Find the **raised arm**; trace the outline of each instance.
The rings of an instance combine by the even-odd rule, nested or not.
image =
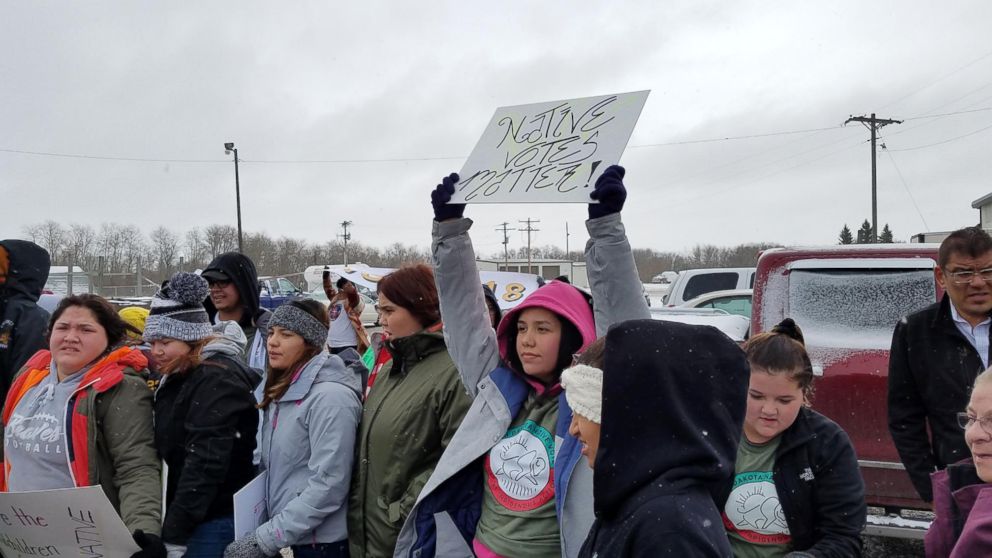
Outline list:
[[[464,204],[448,204],[458,179],[457,173],[444,179],[431,194],[435,215],[432,232],[432,257],[447,348],[470,395],[475,398],[478,383],[499,364],[497,340],[489,319],[480,277],[476,266],[474,250],[468,232],[472,224],[471,220],[463,217]]]
[[[650,318],[650,313],[642,291],[642,286],[620,215],[626,198],[626,191],[623,181],[625,170],[620,166],[612,165],[597,180],[594,191],[589,195],[594,199],[599,200],[599,204],[588,204],[589,220],[585,223],[590,236],[585,251],[588,277],[593,298],[597,336],[604,336],[611,325],[628,320]]]

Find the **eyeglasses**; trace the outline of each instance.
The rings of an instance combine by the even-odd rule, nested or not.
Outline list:
[[[959,425],[963,430],[968,428],[977,422],[986,434],[992,435],[992,417],[980,418],[972,416],[965,412],[959,412],[957,415],[957,420]]]
[[[212,288],[216,287],[222,289],[228,287],[232,283],[230,280],[224,281],[226,280],[207,279],[208,287]]]
[[[952,283],[962,285],[971,283],[975,276],[978,275],[984,282],[988,283],[992,282],[992,268],[987,268],[980,270],[968,270],[952,272],[946,274],[952,277]]]

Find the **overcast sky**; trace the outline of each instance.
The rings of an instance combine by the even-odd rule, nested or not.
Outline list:
[[[888,222],[900,241],[925,230],[947,230],[978,223],[970,202],[992,192],[992,42],[992,1],[862,1],[620,2],[53,2],[37,1],[0,4],[0,238],[23,236],[23,226],[45,221],[137,224],[146,232],[161,224],[178,232],[215,223],[236,224],[233,162],[222,146],[232,140],[239,149],[244,230],[323,242],[340,233],[340,221],[353,220],[352,239],[371,245],[430,243],[430,191],[442,175],[461,168],[496,107],[648,89],[651,94],[620,163],[627,167],[628,204],[623,215],[634,246],[679,251],[698,243],[725,245],[761,241],[788,244],[833,244],[844,222],[855,228],[871,214],[869,131],[846,118],[873,112],[905,123],[883,128],[878,160],[879,226]],[[470,205],[477,251],[487,255],[502,249],[498,223],[539,218],[534,243],[564,245],[567,221],[572,249],[585,242],[584,205]],[[512,234],[510,247],[526,244],[520,232]],[[765,137],[703,142],[697,141],[760,135]]]

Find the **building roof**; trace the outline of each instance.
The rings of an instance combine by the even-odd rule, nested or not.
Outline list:
[[[992,202],[992,193],[990,193],[972,202],[972,207],[975,209],[979,209],[983,206],[988,205]]]

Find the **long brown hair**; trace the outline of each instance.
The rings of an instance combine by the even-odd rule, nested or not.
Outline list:
[[[314,346],[307,344],[300,358],[289,366],[281,369],[274,369],[267,362],[266,367],[267,371],[262,401],[256,406],[260,409],[265,409],[272,401],[280,399],[290,387],[293,377],[297,370],[323,351],[323,346]],[[306,312],[322,323],[325,327],[329,327],[329,318],[326,308],[318,301],[311,299],[295,299],[286,303]]]
[[[389,301],[407,310],[415,318],[422,328],[428,328],[441,320],[440,313],[439,300],[432,269],[423,263],[403,266],[382,278],[377,285],[378,293],[386,296]]]
[[[160,369],[163,373],[170,374],[186,374],[203,362],[202,355],[202,351],[205,346],[216,338],[216,336],[211,336],[197,341],[182,341],[192,348],[189,353],[180,357],[169,363],[165,363]]]
[[[784,374],[799,385],[807,402],[811,401],[814,389],[813,384],[814,375],[810,359],[805,348],[804,337],[798,325],[791,318],[787,318],[774,327],[771,332],[766,332],[753,336],[745,343],[744,348],[748,361],[752,368],[759,367],[773,375]]]

